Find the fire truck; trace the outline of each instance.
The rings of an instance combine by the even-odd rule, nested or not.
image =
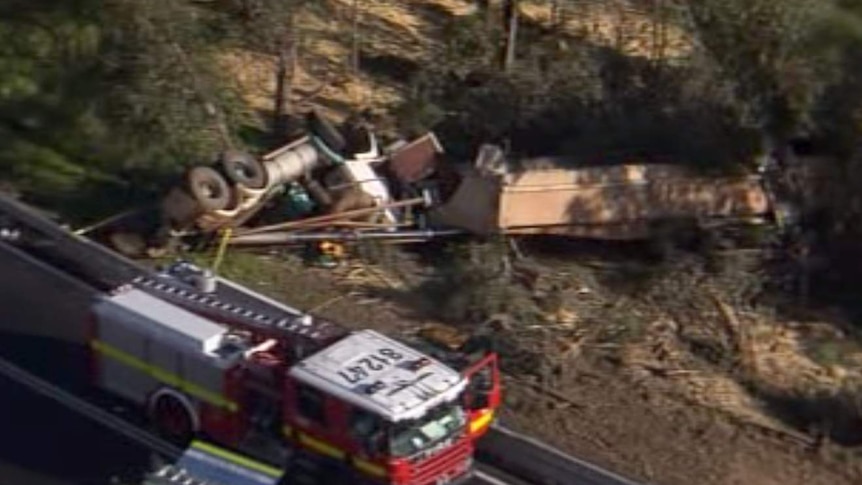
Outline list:
[[[239,462],[251,460],[277,483],[301,470],[324,474],[318,483],[352,483],[422,485],[456,483],[471,476],[474,442],[489,428],[501,399],[497,355],[491,352],[443,357],[372,330],[351,330],[325,319],[299,311],[184,261],[156,271],[148,270],[93,243],[25,214],[15,204],[0,200],[1,250],[22,251],[21,257],[33,257],[33,272],[39,267],[94,290],[89,296],[83,333],[88,355],[88,372],[93,385],[141,411],[163,436],[194,451],[210,448],[212,456],[233,457]]]

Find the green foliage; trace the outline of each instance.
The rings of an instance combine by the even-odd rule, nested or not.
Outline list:
[[[755,136],[738,123],[738,107],[729,84],[715,79],[715,65],[698,58],[676,66],[623,55],[611,49],[591,44],[584,37],[558,32],[552,35],[530,23],[522,25],[516,65],[509,72],[501,72],[495,64],[500,38],[499,30],[484,28],[484,18],[478,15],[454,21],[448,45],[436,63],[431,64],[415,78],[412,93],[400,113],[403,122],[435,129],[447,142],[447,148],[461,158],[472,158],[479,143],[508,141],[517,155],[568,155],[583,163],[609,163],[652,156],[709,166],[738,162],[753,149]]]
[[[434,302],[434,310],[439,318],[458,323],[482,323],[490,319],[504,317],[523,326],[538,322],[541,317],[540,309],[529,290],[514,281],[512,272],[508,265],[507,249],[502,239],[481,243],[472,243],[464,245],[453,245],[449,249],[446,262],[439,267],[440,272],[437,279],[430,281],[422,291]]]
[[[125,203],[150,192],[160,177],[175,173],[183,166],[210,156],[222,143],[223,131],[231,131],[245,121],[234,91],[227,85],[215,59],[218,43],[211,33],[215,15],[187,1],[157,0],[149,3],[120,0],[39,0],[6,2],[0,9],[0,134],[5,142],[0,152],[0,177],[18,185],[25,194],[41,204],[70,206],[93,200],[98,194],[123,193],[128,198],[115,201]],[[116,210],[116,206],[102,205],[102,211]]]
[[[788,0],[781,2],[765,0],[696,0],[688,3],[697,37],[721,68],[722,74],[734,82],[739,101],[747,107],[749,119],[745,120],[781,139],[796,135],[799,129],[811,127],[810,112],[817,99],[837,74],[836,62],[839,51],[836,44],[827,37],[836,23],[833,2],[820,0]]]
[[[657,158],[709,168],[743,165],[762,151],[764,134],[783,141],[803,133],[818,133],[830,125],[834,132],[847,131],[848,125],[859,126],[860,110],[849,112],[838,92],[852,97],[850,86],[858,87],[858,65],[848,61],[862,27],[858,20],[859,2],[807,0],[772,1],[764,0],[682,0],[665,3],[654,13],[656,22],[681,28],[690,35],[695,47],[686,58],[650,59],[627,56],[613,49],[592,44],[587,36],[551,31],[522,19],[515,69],[503,74],[496,65],[502,33],[499,25],[488,26],[484,13],[454,20],[444,51],[414,79],[412,95],[398,114],[411,127],[436,129],[447,141],[447,147],[459,157],[471,159],[478,143],[509,141],[515,152],[524,155],[568,154],[581,163],[614,163],[625,160]],[[831,114],[844,111],[840,122],[828,120]],[[857,141],[856,128],[844,138]],[[834,100],[828,108],[823,106],[826,99]],[[847,87],[836,91],[837,81]]]

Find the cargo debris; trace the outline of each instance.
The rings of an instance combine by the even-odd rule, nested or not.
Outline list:
[[[168,189],[159,206],[157,221],[148,236],[130,240],[109,230],[108,242],[123,252],[141,252],[142,247],[170,248],[184,238],[208,239],[231,230],[229,245],[244,246],[303,244],[328,241],[351,242],[371,239],[392,242],[415,242],[461,234],[488,235],[554,235],[601,239],[644,239],[656,237],[669,223],[688,222],[699,227],[728,224],[760,225],[776,221],[775,199],[763,173],[706,177],[686,167],[667,164],[637,164],[584,167],[558,156],[523,160],[516,165],[502,148],[488,144],[481,146],[473,164],[452,163],[433,131],[408,142],[402,139],[383,148],[366,124],[337,128],[314,110],[307,117],[307,133],[289,144],[258,157],[239,151],[223,152],[211,165],[188,168],[181,183]]]

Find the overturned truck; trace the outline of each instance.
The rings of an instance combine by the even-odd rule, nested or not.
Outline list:
[[[480,235],[503,234],[545,234],[598,239],[631,240],[664,237],[683,228],[697,229],[723,227],[760,226],[775,221],[775,202],[766,179],[761,173],[706,175],[687,167],[667,164],[632,164],[575,168],[531,168],[563,165],[564,160],[554,159],[525,160],[520,169],[511,169],[496,149],[487,146],[482,149],[475,165],[461,171],[459,183],[443,203],[431,211],[431,220],[436,224],[461,228]]]

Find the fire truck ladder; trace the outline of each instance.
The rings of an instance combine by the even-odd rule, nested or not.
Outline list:
[[[299,337],[319,342],[342,335],[344,331],[341,327],[306,314],[291,314],[275,308],[261,309],[251,309],[245,305],[237,304],[219,297],[219,295],[199,292],[168,277],[153,277],[145,275],[140,275],[131,280],[130,285],[139,288],[174,304],[209,316],[218,321],[236,324],[278,337],[282,336]]]
[[[345,329],[331,322],[285,308],[236,285],[219,284],[215,293],[204,293],[175,277],[156,273],[84,237],[69,232],[30,208],[16,201],[0,196],[0,239],[72,276],[98,291],[113,292],[120,288],[132,286],[194,312],[200,313],[228,325],[236,325],[273,337],[299,342],[309,349],[326,343],[346,333]]]

